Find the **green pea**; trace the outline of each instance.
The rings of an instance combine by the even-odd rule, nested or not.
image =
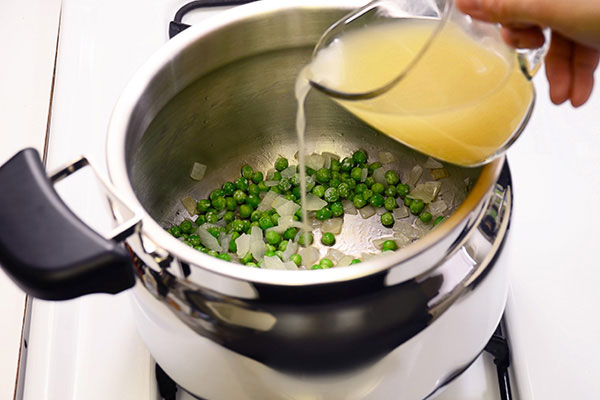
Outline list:
[[[392,211],[396,208],[397,208],[397,203],[395,198],[393,197],[386,197],[384,203],[385,210]]]
[[[218,239],[220,232],[219,228],[213,227],[209,228],[206,230],[214,237]]]
[[[235,188],[242,191],[246,191],[248,188],[249,184],[248,179],[247,179],[244,177],[240,177],[234,182]]]
[[[274,186],[270,188],[270,191],[272,191],[278,194],[282,194],[281,188],[280,190],[278,186]]]
[[[324,198],[327,202],[331,203],[336,202],[339,198],[339,193],[337,189],[332,187],[331,187],[327,189],[326,190],[324,194]]]
[[[387,240],[383,242],[382,247],[382,252],[389,251],[395,251],[397,248],[396,242],[392,240]]]
[[[379,162],[373,162],[368,166],[369,174],[369,175],[373,175],[374,171],[378,168],[382,167],[382,164]]]
[[[238,232],[232,232],[231,237],[231,239],[229,243],[229,251],[233,253],[237,252],[237,247],[236,242],[235,244],[236,239],[240,237],[240,233]]]
[[[308,246],[312,244],[313,242],[313,234],[310,232],[305,232],[307,233],[303,233],[300,235],[298,243],[303,246]]]
[[[231,258],[229,254],[227,253],[222,253],[218,255],[217,258],[227,261],[231,261]]]
[[[211,250],[206,253],[210,256],[217,257],[219,253],[217,251]]]
[[[391,185],[385,189],[385,195],[391,197],[396,197],[397,195],[397,189],[395,186]]]
[[[317,185],[312,189],[312,193],[316,196],[320,198],[322,198],[324,195],[326,190],[325,186],[321,185]]]
[[[265,238],[268,243],[275,246],[276,245],[280,243],[281,239],[281,237],[277,232],[273,231],[269,231],[265,233]]]
[[[180,228],[182,233],[191,233],[193,230],[193,225],[192,221],[186,219],[180,223],[179,228]]]
[[[300,266],[302,263],[302,258],[299,254],[295,254],[291,256],[290,259],[292,261],[298,266]]]
[[[405,197],[404,200],[404,204],[405,206],[410,207],[413,202],[413,199],[411,199],[407,197]]]
[[[365,189],[362,194],[364,199],[368,201],[372,196],[374,192],[369,189]]]
[[[423,201],[418,199],[414,199],[410,205],[410,210],[413,215],[418,215],[422,211],[425,206],[424,202]]]
[[[339,172],[341,169],[341,164],[339,160],[332,158],[331,161],[330,166],[330,170],[333,172]]]
[[[364,183],[366,184],[368,188],[372,189],[372,186],[376,183],[373,177],[367,177]]]
[[[359,164],[365,163],[367,161],[368,157],[366,151],[361,149],[354,152],[352,157],[355,162]]]
[[[245,203],[247,196],[247,195],[244,191],[240,190],[236,190],[233,195],[233,199],[235,200],[237,204],[241,204]]]
[[[275,171],[273,174],[272,180],[278,181],[282,179],[282,176],[280,172],[279,171]]]
[[[243,256],[240,260],[242,263],[247,265],[248,263],[253,261],[253,258],[251,253],[249,252]]]
[[[249,185],[248,189],[248,193],[249,195],[253,195],[258,196],[260,192],[258,185],[257,185],[253,183]]]
[[[344,213],[344,211],[342,203],[338,201],[332,203],[329,208],[330,208],[332,216],[335,217],[339,217],[343,215]]]
[[[182,231],[180,227],[178,226],[172,226],[168,231],[170,234],[176,238],[179,238],[181,235]]]
[[[227,197],[225,198],[226,202],[226,209],[230,211],[235,211],[237,208],[237,204],[236,200],[232,197]]]
[[[197,202],[196,208],[198,212],[203,213],[207,211],[211,206],[211,204],[210,200],[206,199],[202,199]]]
[[[323,221],[331,218],[332,214],[330,208],[329,210],[328,206],[326,206],[316,212],[316,218],[321,221]]]
[[[261,211],[255,210],[251,213],[250,218],[250,219],[252,222],[256,222],[259,221],[262,215]]]
[[[332,178],[330,182],[329,181],[329,186],[332,188],[337,188],[341,184],[341,180],[337,178]]]
[[[220,197],[224,197],[225,193],[224,190],[219,188],[214,190],[210,193],[209,199],[212,201],[217,198]]]
[[[361,263],[361,260],[359,259],[353,259],[350,263],[350,265],[357,264],[357,263]]]
[[[432,214],[428,212],[422,212],[419,216],[419,218],[422,222],[427,223],[431,221],[432,219]]]
[[[225,195],[226,196],[230,196],[234,193],[236,189],[235,185],[231,182],[227,182],[223,184],[222,189]]]
[[[244,221],[240,220],[237,219],[231,222],[232,226],[232,230],[240,233],[245,231]]]
[[[365,206],[367,202],[363,197],[362,194],[359,193],[354,195],[353,202],[354,206],[359,209]]]
[[[354,191],[356,193],[362,193],[369,189],[367,187],[364,183],[360,183],[356,185]]]
[[[263,182],[265,181],[260,181],[257,185],[260,192],[268,192],[270,188]]]
[[[241,174],[244,178],[249,179],[250,179],[253,177],[254,171],[252,167],[250,165],[246,164],[241,169]]]
[[[266,251],[270,251],[275,252],[277,248],[273,245],[267,243],[265,246],[266,250]]]
[[[232,222],[235,218],[235,213],[232,211],[227,211],[223,216],[223,220],[227,222],[227,223]]]
[[[375,193],[369,198],[369,203],[374,207],[379,207],[383,206],[384,202],[384,198],[381,194]]]
[[[394,223],[394,219],[392,214],[388,212],[387,212],[382,215],[381,216],[381,222],[384,226],[389,227],[393,225]]]
[[[273,213],[275,214],[272,214],[270,218],[274,225],[277,225],[278,223],[278,219],[279,221],[280,215],[277,213]]]
[[[249,267],[260,268],[256,263],[252,262],[247,262],[249,263],[244,264]]]
[[[399,178],[398,174],[395,171],[391,170],[387,170],[384,176],[386,181],[388,185],[395,185],[399,182]]]
[[[244,204],[240,206],[239,213],[242,218],[249,218],[253,210],[253,209],[250,205],[246,204]]]
[[[279,243],[278,248],[278,250],[281,251],[285,251],[289,242],[287,240],[283,240]]]
[[[327,246],[333,246],[335,243],[335,236],[330,232],[325,232],[327,233],[323,233],[321,240],[322,244],[326,245]]]
[[[351,177],[357,182],[361,180],[362,176],[362,168],[358,167],[354,167],[351,171]]]
[[[331,179],[331,173],[330,169],[322,168],[318,170],[316,174],[316,181],[323,184],[329,182]]]
[[[262,172],[258,171],[254,171],[252,175],[252,181],[256,184],[258,184],[264,180],[264,176]]]
[[[343,199],[347,199],[351,194],[351,189],[350,189],[348,184],[346,183],[341,183],[337,188],[338,193],[339,197]]]
[[[348,176],[342,176],[342,183],[346,183],[352,191],[353,190],[354,190],[357,184],[355,180],[348,174]]]
[[[266,251],[264,255],[266,257],[271,257],[275,256],[275,252],[273,251]]]
[[[276,170],[279,171],[281,171],[287,168],[288,168],[289,164],[287,159],[282,157],[281,157],[276,160],[274,165]]]
[[[354,166],[356,164],[355,163],[352,157],[347,157],[342,160],[340,169],[342,170],[340,171],[350,172]]]
[[[202,224],[206,223],[206,219],[205,215],[200,215],[196,218],[195,223],[198,226],[204,225]]]
[[[282,180],[281,178],[279,185],[278,183],[278,188],[283,192],[285,192],[292,189],[292,185],[289,179],[285,178],[283,178]]]
[[[396,188],[397,190],[397,195],[401,197],[403,197],[407,195],[409,193],[410,189],[408,185],[407,184],[399,183]]]
[[[220,211],[226,208],[226,201],[224,197],[217,197],[211,201],[212,207],[216,209],[214,210]]]
[[[444,216],[438,216],[435,220],[434,219],[433,226],[436,226],[444,221]]]
[[[261,200],[260,200],[259,196],[251,194],[252,195],[248,195],[244,203],[252,207],[252,209],[256,209],[260,203]]]
[[[265,230],[269,228],[274,226],[274,224],[271,219],[270,216],[262,216],[258,221],[261,228],[261,229]]]
[[[294,240],[297,234],[297,229],[293,227],[291,227],[286,230],[283,235],[286,240]]]
[[[324,258],[320,260],[319,265],[323,266],[325,268],[331,268],[335,265],[334,264],[331,259],[326,258]]]
[[[311,176],[315,174],[316,172],[315,170],[307,166],[306,165],[305,170],[306,176]]]
[[[283,251],[278,250],[274,252],[276,253],[275,254],[278,258],[283,259]]]
[[[258,222],[259,221],[254,221],[250,223],[250,228],[255,227],[261,228],[260,227],[260,226]]]
[[[320,265],[316,265],[316,264],[312,266],[311,269],[314,270],[320,269],[324,269],[324,267]]]

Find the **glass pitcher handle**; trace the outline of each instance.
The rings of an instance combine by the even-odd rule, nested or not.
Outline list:
[[[524,75],[530,80],[531,80],[538,71],[549,49],[551,37],[551,32],[549,28],[545,28],[542,30],[545,40],[543,46],[535,49],[517,49],[517,54],[519,65]]]

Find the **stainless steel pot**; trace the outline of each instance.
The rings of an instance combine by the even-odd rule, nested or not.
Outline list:
[[[458,374],[478,356],[501,318],[507,290],[505,271],[492,263],[508,227],[512,199],[503,157],[480,169],[451,169],[454,185],[468,177],[477,182],[453,216],[430,234],[400,251],[372,259],[357,266],[318,271],[293,271],[259,270],[218,260],[188,247],[165,232],[162,226],[182,218],[179,199],[187,194],[206,195],[210,189],[237,173],[242,162],[267,168],[279,154],[291,157],[297,151],[294,132],[295,104],[292,85],[300,68],[308,62],[312,46],[327,26],[361,2],[276,1],[267,0],[229,10],[181,34],[161,49],[135,76],[115,108],[108,133],[107,160],[112,185],[105,182],[119,225],[111,236],[117,241],[127,237],[134,266],[118,244],[98,236],[68,212],[47,181],[30,151],[20,154],[0,169],[0,181],[13,184],[16,192],[0,200],[0,223],[16,225],[21,221],[5,210],[36,201],[53,223],[33,242],[47,250],[23,249],[24,238],[32,242],[31,233],[20,228],[0,229],[1,264],[22,288],[41,298],[63,299],[94,292],[116,292],[133,286],[132,270],[138,278],[133,301],[142,337],[165,372],[195,395],[210,399],[299,398],[385,398],[424,399]],[[364,125],[319,93],[308,95],[307,149],[345,154],[361,146],[372,152],[383,148],[396,153],[403,168],[426,159]],[[200,158],[208,167],[208,174],[198,187],[188,177],[190,165]],[[86,164],[84,159],[51,176],[54,182]]]

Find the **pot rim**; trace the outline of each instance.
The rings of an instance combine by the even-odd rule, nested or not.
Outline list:
[[[157,73],[167,67],[177,55],[202,37],[242,20],[293,9],[333,9],[348,10],[363,5],[364,1],[333,0],[324,4],[319,0],[290,0],[282,3],[278,0],[265,0],[236,7],[213,16],[187,29],[162,46],[135,74],[122,93],[112,113],[108,130],[106,146],[106,159],[110,179],[130,207],[138,209],[141,216],[141,235],[180,260],[192,265],[226,277],[249,282],[275,285],[296,286],[328,284],[361,278],[388,270],[412,259],[426,251],[463,224],[468,223],[474,211],[486,198],[499,176],[505,161],[505,155],[482,167],[480,175],[467,197],[451,217],[427,235],[397,252],[390,252],[348,268],[334,268],[315,271],[309,270],[292,271],[249,268],[243,265],[232,263],[209,256],[187,246],[164,230],[146,211],[136,196],[128,176],[126,154],[127,133],[131,117],[137,104]],[[406,271],[405,280],[411,279],[433,268],[435,264],[417,266]]]

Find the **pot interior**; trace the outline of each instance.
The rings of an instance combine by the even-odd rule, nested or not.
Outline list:
[[[190,217],[179,200],[189,195],[197,199],[206,198],[212,190],[240,176],[240,167],[246,163],[266,174],[280,155],[293,162],[298,148],[295,129],[296,107],[294,84],[300,69],[309,62],[313,46],[322,31],[346,11],[333,9],[325,13],[310,9],[299,9],[283,13],[283,18],[252,18],[197,38],[187,51],[184,63],[174,59],[173,72],[181,71],[181,77],[173,73],[161,94],[163,106],[155,113],[148,111],[149,123],[129,150],[128,166],[130,179],[137,198],[149,214],[164,228]],[[306,134],[306,152],[332,152],[344,158],[361,147],[368,152],[370,162],[376,161],[380,151],[391,151],[397,160],[394,166],[404,182],[414,164],[423,164],[427,157],[404,146],[371,128],[321,93],[311,89],[306,102],[307,129]],[[391,229],[384,228],[376,217],[370,219],[373,223],[363,224],[360,215],[345,217],[356,220],[353,229],[346,229],[347,219],[336,248],[351,254],[375,250],[370,239],[392,234]],[[443,179],[443,187],[463,188],[467,177],[474,183],[482,168],[470,169],[446,165],[451,177]],[[205,164],[208,169],[203,181],[192,180],[189,175],[194,162]],[[207,57],[216,52],[207,52],[222,45],[227,56],[215,56],[214,63]],[[421,181],[433,180],[426,168]],[[198,59],[196,68],[189,57]]]

